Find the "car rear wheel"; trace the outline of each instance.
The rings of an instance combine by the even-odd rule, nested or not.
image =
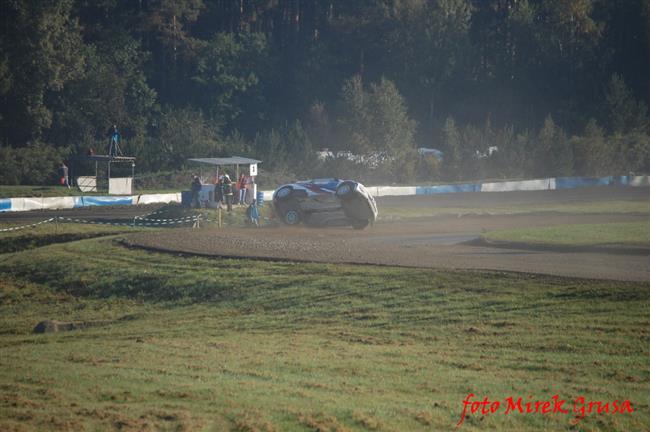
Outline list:
[[[290,209],[286,211],[285,212],[283,218],[284,223],[288,225],[296,225],[300,223],[301,219],[300,212],[296,209]]]

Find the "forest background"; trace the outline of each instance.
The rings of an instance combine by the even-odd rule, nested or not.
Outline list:
[[[46,0],[2,0],[0,22],[0,184],[47,184],[55,181],[58,163],[94,149],[101,155],[107,153],[111,125],[119,126],[124,154],[137,157],[138,171],[154,186],[184,169],[187,158],[239,155],[263,159],[265,171],[279,183],[283,179],[326,176],[352,177],[368,182],[401,183],[580,175],[591,176],[650,172],[650,0]],[[363,162],[342,158],[320,160],[315,151],[325,149],[365,156]],[[441,149],[444,158],[419,155],[418,147]]]

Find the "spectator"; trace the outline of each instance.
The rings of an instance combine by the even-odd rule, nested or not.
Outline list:
[[[233,192],[232,182],[228,174],[224,174],[223,179],[223,193],[227,207],[227,211],[229,212],[232,210]]]
[[[247,180],[247,176],[243,173],[242,173],[239,178],[237,183],[237,187],[239,191],[239,200],[238,198],[239,205],[244,205],[246,201],[246,199],[245,201],[247,189],[246,191]]]
[[[60,163],[59,170],[60,184],[64,186],[67,186],[68,190],[70,188],[69,181],[69,172],[68,168],[62,160]]]
[[[191,200],[190,207],[196,207],[196,208],[200,207],[199,194],[202,188],[202,185],[200,180],[198,176],[193,174],[193,178],[191,184],[191,196],[192,196]]]
[[[223,176],[221,176],[216,179],[214,195],[215,202],[217,203],[218,207],[219,208],[223,207],[221,205],[224,200],[223,189]]]
[[[247,209],[247,216],[251,224],[256,225],[254,226],[259,227],[259,210],[256,204],[256,200],[254,198],[252,202],[250,205]]]
[[[121,155],[121,150],[119,147],[119,142],[121,138],[118,130],[116,125],[113,126],[109,131],[110,142],[109,147],[109,156],[116,156]]]

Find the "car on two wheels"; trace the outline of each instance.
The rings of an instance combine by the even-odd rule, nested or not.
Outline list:
[[[310,226],[351,226],[356,229],[362,229],[375,222],[378,214],[377,207],[374,199],[367,189],[360,183],[355,181],[332,178],[302,181],[284,185],[276,189],[273,195],[273,202],[275,214],[284,224],[291,225],[304,224]]]

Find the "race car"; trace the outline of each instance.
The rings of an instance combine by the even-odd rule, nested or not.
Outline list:
[[[283,185],[275,190],[273,196],[273,205],[276,216],[284,223],[288,225],[296,225],[302,223],[311,226],[351,226],[356,229],[362,229],[375,222],[378,214],[377,208],[374,198],[360,182],[331,178],[304,181]]]

